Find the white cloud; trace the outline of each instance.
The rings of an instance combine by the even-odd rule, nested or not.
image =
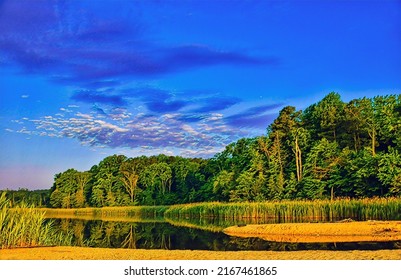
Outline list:
[[[160,153],[190,157],[209,157],[222,150],[227,144],[245,136],[244,132],[233,128],[226,124],[222,114],[206,114],[197,121],[185,122],[187,115],[179,114],[164,114],[160,116],[141,114],[133,115],[125,109],[114,110],[114,112],[108,112],[100,118],[100,115],[95,112],[84,113],[80,112],[74,113],[62,107],[64,114],[58,113],[52,116],[47,115],[37,119],[26,119],[28,124],[19,129],[14,130],[14,132],[45,137],[64,137],[77,139],[83,145],[98,148],[111,148],[128,149],[143,154],[156,154]],[[19,125],[23,125],[21,121],[15,121]]]

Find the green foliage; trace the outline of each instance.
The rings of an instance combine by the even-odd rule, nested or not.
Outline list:
[[[121,180],[122,176],[120,169],[121,165],[126,159],[126,157],[121,155],[115,155],[104,158],[99,164],[96,168],[91,168],[96,172],[93,172],[93,179],[92,186],[91,201],[93,205],[98,207],[109,206],[127,205],[130,200],[129,194],[125,190],[125,188]]]
[[[379,166],[377,175],[380,182],[385,186],[389,188],[389,195],[401,196],[401,156],[399,152],[395,149],[390,147],[389,149],[389,153],[383,154],[379,160]]]
[[[11,207],[15,207],[21,205],[31,205],[37,207],[44,207],[48,204],[49,200],[50,192],[49,190],[29,190],[25,188],[21,188],[17,190],[0,190],[0,195],[5,192],[6,197],[9,201]]]
[[[306,159],[305,168],[305,176],[303,180],[303,187],[305,192],[305,196],[309,198],[323,198],[329,187],[329,180],[334,169],[339,161],[339,150],[337,142],[330,142],[324,138],[319,141],[313,146]]]
[[[213,181],[213,192],[217,194],[221,193],[220,197],[225,200],[229,195],[231,188],[232,190],[233,184],[233,178],[234,172],[229,172],[225,170],[222,170],[216,177]]]
[[[341,129],[341,125],[343,121],[344,111],[344,104],[341,100],[341,96],[337,93],[331,92],[313,107],[311,116],[313,119],[313,124],[316,128],[319,138],[325,138],[331,141],[337,141],[339,137],[339,130]]]
[[[344,175],[347,180],[346,180],[345,184],[347,184],[349,188],[350,196],[355,197],[370,197],[380,195],[385,195],[381,188],[382,186],[378,180],[377,176],[378,158],[375,156],[373,156],[370,149],[365,149],[355,153],[351,153],[349,160],[346,164],[345,169],[346,173]]]

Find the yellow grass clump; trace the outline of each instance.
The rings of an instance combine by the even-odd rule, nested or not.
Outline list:
[[[9,208],[10,202],[5,196],[5,191],[0,197],[0,248],[26,247],[58,245],[70,245],[71,238],[62,233],[57,232],[52,226],[51,222],[45,222],[45,214],[41,211],[32,207],[24,205],[11,209]]]

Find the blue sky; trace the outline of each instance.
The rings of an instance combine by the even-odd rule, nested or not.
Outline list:
[[[318,101],[331,91],[339,92],[345,102],[358,97],[401,93],[401,1],[139,1],[38,1],[0,0],[0,189],[35,188],[50,188],[55,174],[70,168],[87,170],[103,158],[116,153],[131,156],[160,154],[177,155],[188,157],[209,157],[222,150],[228,144],[240,138],[262,135],[283,106],[292,105],[300,109]]]

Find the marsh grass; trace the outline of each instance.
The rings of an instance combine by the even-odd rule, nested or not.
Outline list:
[[[197,220],[201,221],[207,218],[214,218],[220,221],[227,221],[238,222],[246,219],[249,223],[298,222],[310,222],[333,221],[348,218],[362,221],[367,220],[401,220],[401,198],[378,198],[356,199],[343,198],[332,201],[328,200],[316,200],[312,201],[302,200],[291,201],[287,200],[281,201],[232,203],[208,202],[167,206],[138,206],[93,208],[61,209],[41,208],[40,210],[46,213],[46,217],[92,217],[98,219],[132,218],[158,220],[165,218],[172,220],[180,219],[181,221],[192,220]]]
[[[325,221],[329,222],[347,218],[363,221],[364,220],[401,220],[401,198],[371,198],[369,199],[340,199],[333,201],[328,200],[298,201],[263,202],[247,203],[221,203],[217,202],[176,205],[171,206],[165,213],[165,217],[172,219],[193,219],[199,217],[216,217],[222,220],[251,219],[252,220],[273,220],[277,222],[318,222]]]
[[[168,206],[128,206],[124,207],[114,207],[92,208],[85,208],[63,209],[41,208],[41,211],[45,213],[46,217],[82,217],[84,218],[93,217],[93,219],[100,219],[105,220],[109,218],[111,219],[116,218],[122,218],[126,217],[130,218],[153,219],[155,220],[162,219],[164,215],[164,213],[168,208]]]
[[[63,233],[56,231],[51,222],[46,222],[44,214],[42,211],[26,205],[21,205],[15,208],[9,209],[10,201],[6,197],[4,192],[0,197],[0,248],[27,247],[43,246],[62,245],[69,245],[71,240],[69,236]]]

